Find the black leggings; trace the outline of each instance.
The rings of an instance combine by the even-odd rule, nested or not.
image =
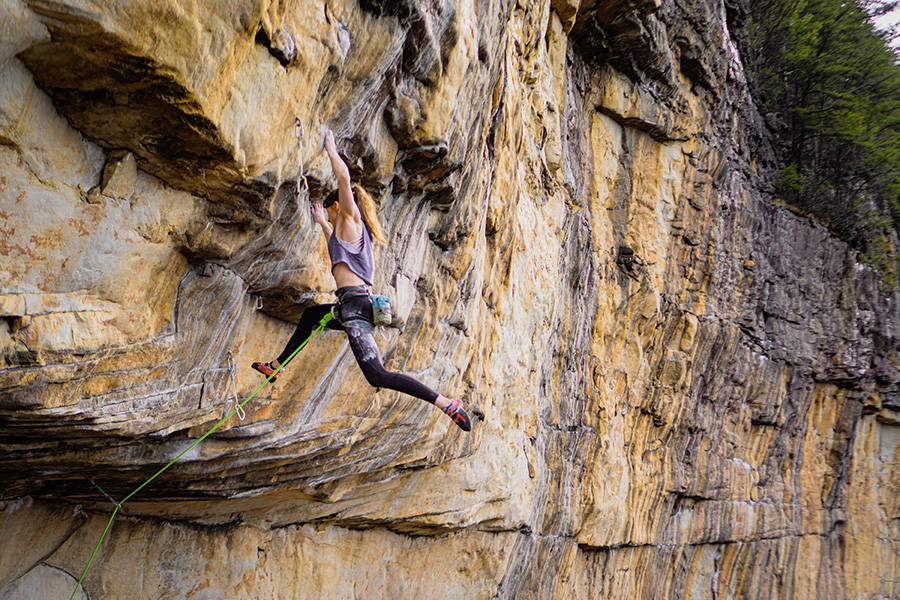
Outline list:
[[[277,361],[283,366],[293,352],[309,337],[325,315],[337,306],[336,312],[338,318],[330,320],[326,328],[345,331],[355,358],[369,384],[375,387],[399,391],[421,399],[433,404],[439,395],[433,390],[411,377],[399,373],[387,371],[384,367],[373,334],[374,328],[371,303],[363,287],[350,287],[338,289],[339,303],[309,306],[303,312],[297,327]]]

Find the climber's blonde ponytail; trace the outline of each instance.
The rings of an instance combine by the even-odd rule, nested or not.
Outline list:
[[[377,216],[377,208],[373,199],[359,184],[354,183],[352,187],[355,199],[363,220],[370,232],[374,241],[382,245],[387,245],[387,240],[384,233]]]

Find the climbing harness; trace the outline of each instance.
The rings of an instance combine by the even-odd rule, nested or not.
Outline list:
[[[371,294],[367,289],[366,294],[371,304],[373,315],[373,324],[377,326],[390,326],[394,324],[392,301],[388,296]],[[336,304],[332,305],[329,314],[334,318],[341,322],[340,308],[341,304],[340,301]],[[345,297],[366,297],[361,294],[357,295]]]
[[[324,330],[333,317],[330,313],[323,316],[318,325],[304,342],[298,346],[283,365],[282,365],[250,394],[246,399],[239,403],[202,436],[190,445],[120,501],[115,500],[94,482],[90,480],[93,485],[108,499],[116,505],[98,541],[94,547],[87,563],[68,600],[73,600],[89,571],[100,547],[111,527],[113,522],[119,511],[125,503],[180,459],[187,453],[199,444],[239,411],[268,383],[275,373],[279,372],[311,339]],[[229,356],[233,365],[233,360],[229,352]]]

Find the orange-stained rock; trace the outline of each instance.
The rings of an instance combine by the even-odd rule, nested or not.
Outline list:
[[[579,1],[505,2],[230,0],[194,3],[176,1],[0,0],[0,403],[0,539],[21,549],[0,556],[0,597],[41,598],[70,593],[114,506],[98,488],[121,500],[256,391],[243,410],[124,505],[84,584],[89,598],[871,598],[897,596],[900,427],[897,294],[827,230],[763,194],[772,159],[728,25],[726,3],[706,0],[689,5]],[[352,173],[374,196],[390,244],[377,250],[375,291],[392,295],[402,326],[376,332],[385,364],[465,402],[476,424],[466,435],[430,404],[367,385],[341,332],[326,331],[291,362],[275,386],[265,386],[249,363],[278,356],[304,306],[334,301],[325,241],[309,217],[309,206],[336,186],[320,144],[325,128],[332,128]]]

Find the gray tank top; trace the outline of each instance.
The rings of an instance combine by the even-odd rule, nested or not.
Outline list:
[[[327,244],[332,267],[340,263],[345,263],[353,273],[358,276],[369,285],[373,285],[374,268],[373,251],[373,243],[367,227],[363,221],[362,249],[357,252],[353,244],[339,239],[336,234],[336,230],[332,232]]]

